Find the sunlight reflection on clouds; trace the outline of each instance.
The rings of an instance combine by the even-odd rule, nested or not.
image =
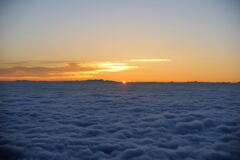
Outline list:
[[[148,62],[163,62],[170,61],[167,59],[131,59],[133,60],[128,60],[120,62],[79,62],[75,61],[71,62],[56,61],[50,62],[52,61],[44,62],[46,61],[30,62],[24,62],[6,63],[7,67],[0,67],[0,80],[16,80],[20,79],[35,80],[43,80],[41,79],[48,80],[77,79],[88,78],[95,77],[93,76],[102,72],[120,72],[139,68],[140,64],[135,63]],[[134,62],[134,65],[130,64]],[[37,64],[39,65],[34,65],[34,63]]]

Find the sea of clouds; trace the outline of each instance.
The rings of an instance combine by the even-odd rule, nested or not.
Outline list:
[[[240,84],[200,83],[130,83],[126,85],[117,83],[104,82],[100,83],[65,82],[0,82],[0,160],[129,160],[240,160]]]

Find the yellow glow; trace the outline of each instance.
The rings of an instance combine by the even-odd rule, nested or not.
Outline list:
[[[167,63],[171,59],[134,59],[118,61],[113,62],[109,61],[104,62],[98,61],[93,62],[91,61],[87,61],[83,62],[79,61],[59,61],[49,62],[45,61],[41,62],[23,62],[7,63],[3,66],[0,67],[0,81],[23,80],[50,80],[48,81],[57,80],[57,81],[64,80],[81,80],[93,78],[96,79],[102,79],[118,81],[122,82],[122,84],[125,84],[124,81],[129,82],[154,81],[210,81],[214,82],[219,80],[235,82],[239,81],[239,71],[237,67],[233,67],[223,68],[219,70],[217,65],[214,65],[209,68],[209,64],[204,66],[196,60],[197,61],[191,61],[186,64],[182,63],[184,60],[180,58],[175,58],[173,62]],[[190,65],[195,66],[194,71],[189,68]]]
[[[99,63],[96,65],[100,68],[103,68],[98,70],[100,72],[106,71],[104,72],[115,72],[124,71],[126,70],[138,68],[138,66],[132,66],[128,65],[125,63],[120,63],[116,62],[118,63],[111,62],[108,62],[104,63]]]
[[[40,63],[39,62],[40,66],[35,66],[29,65],[28,61],[26,64],[20,67],[16,65],[0,68],[0,80],[22,80],[20,79],[29,80],[66,80],[64,79],[71,80],[78,80],[85,79],[93,77],[102,72],[119,72],[138,68],[138,66],[134,66],[127,64],[129,63],[117,62],[59,62],[58,66],[54,65],[46,65],[44,62]],[[19,65],[19,62],[15,63]]]
[[[126,81],[122,81],[123,85],[124,84],[128,83]]]

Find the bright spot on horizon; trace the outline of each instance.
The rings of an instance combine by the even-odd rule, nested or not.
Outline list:
[[[122,81],[122,84],[126,84],[128,82],[126,81]]]

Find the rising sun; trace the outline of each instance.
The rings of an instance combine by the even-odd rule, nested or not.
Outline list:
[[[128,82],[126,81],[122,81],[123,84],[126,84]]]

